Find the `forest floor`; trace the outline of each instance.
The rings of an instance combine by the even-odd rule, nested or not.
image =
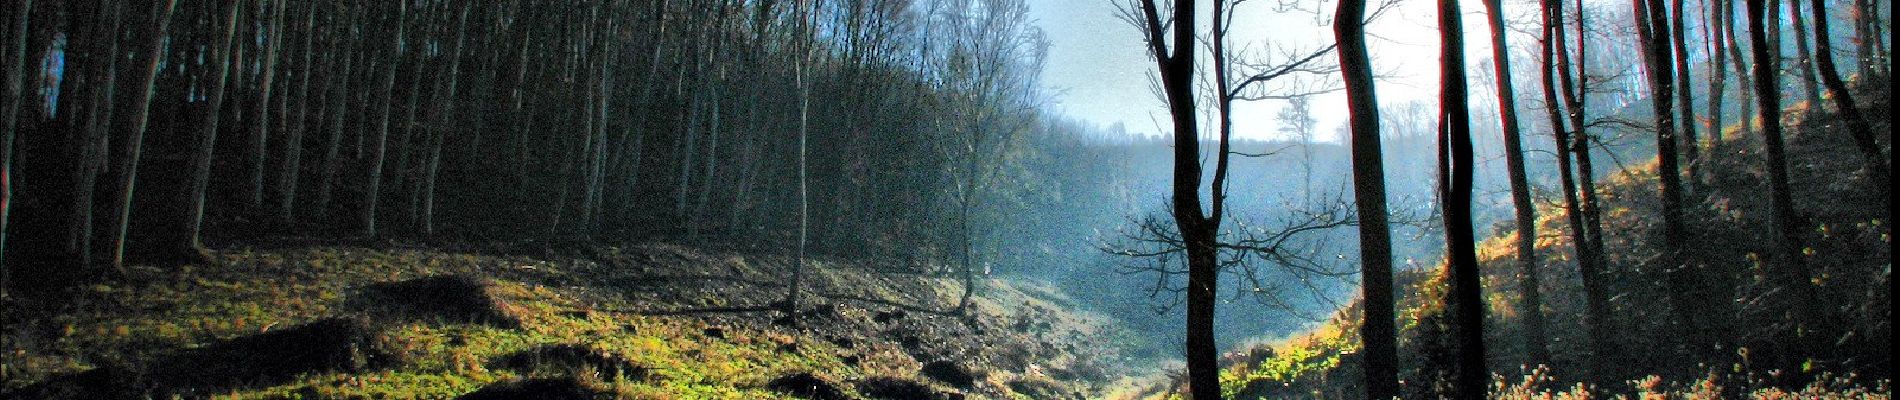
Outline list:
[[[818,258],[810,262],[809,290],[795,320],[777,312],[794,258],[662,243],[607,244],[529,242],[452,246],[387,243],[365,247],[301,243],[257,244],[220,250],[214,264],[167,267],[134,266],[122,277],[52,293],[22,296],[6,305],[4,378],[0,398],[290,398],[294,399],[435,398],[828,399],[1097,398],[1126,383],[1125,361],[1113,345],[1127,334],[1105,317],[1083,311],[1050,284],[986,278],[968,313],[954,313],[961,287],[956,279],[896,271],[877,262]]]

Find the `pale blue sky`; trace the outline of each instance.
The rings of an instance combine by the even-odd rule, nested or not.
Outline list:
[[[1165,106],[1148,87],[1154,66],[1146,54],[1138,32],[1116,17],[1112,0],[1029,0],[1031,19],[1046,32],[1052,46],[1041,83],[1051,95],[1052,109],[1074,118],[1105,127],[1118,122],[1125,124],[1130,132],[1153,133],[1166,124]],[[1382,103],[1435,98],[1437,51],[1433,0],[1405,0],[1400,7],[1368,27],[1375,66],[1391,75],[1377,84]],[[1275,13],[1275,1],[1245,2],[1230,38],[1236,43],[1257,49],[1264,43],[1310,48],[1331,42],[1331,29],[1310,12]],[[1283,102],[1270,101],[1236,105],[1236,135],[1251,138],[1277,138],[1279,134],[1273,117]],[[1488,59],[1490,50],[1480,2],[1464,1],[1468,60],[1474,63]],[[1317,97],[1313,103],[1319,122],[1318,138],[1334,140],[1334,129],[1345,122],[1344,96],[1334,94]],[[1530,11],[1524,2],[1506,1],[1506,6],[1514,16]],[[1330,15],[1334,2],[1307,1]]]

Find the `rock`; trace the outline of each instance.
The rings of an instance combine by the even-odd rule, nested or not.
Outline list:
[[[767,383],[767,388],[773,391],[801,398],[815,400],[851,400],[836,382],[807,372],[802,372],[779,377]]]

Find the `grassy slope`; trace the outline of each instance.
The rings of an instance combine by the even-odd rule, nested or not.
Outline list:
[[[1837,353],[1846,354],[1815,365],[1826,372],[1800,391],[1807,397],[1886,399],[1891,394],[1885,371],[1889,371],[1891,230],[1843,126],[1829,113],[1801,121],[1804,104],[1788,112],[1790,157],[1797,209],[1807,222],[1805,262],[1812,267],[1826,304],[1838,305],[1837,315],[1854,334],[1839,341]],[[1789,394],[1763,381],[1767,374],[1745,357],[1684,354],[1668,350],[1668,303],[1660,273],[1644,263],[1660,251],[1655,244],[1660,231],[1653,159],[1607,178],[1599,188],[1604,208],[1615,339],[1634,368],[1626,384],[1599,388],[1642,398],[1665,393],[1672,397],[1711,398],[1746,393],[1761,399]],[[1765,276],[1763,259],[1771,252],[1765,173],[1760,166],[1759,136],[1742,136],[1731,128],[1708,168],[1714,172],[1702,192],[1691,195],[1691,257],[1700,261],[1708,274],[1732,278],[1735,291],[1722,295],[1742,310],[1726,317],[1745,346],[1760,346],[1785,331],[1784,318],[1766,306],[1783,287]],[[1519,280],[1515,269],[1514,232],[1504,232],[1479,244],[1489,319],[1487,330],[1494,372],[1506,376],[1498,395],[1508,398],[1536,398],[1544,395],[1577,396],[1573,377],[1586,360],[1581,315],[1583,300],[1566,224],[1559,208],[1540,207],[1538,248],[1554,366],[1525,370],[1518,322]],[[1350,305],[1320,327],[1272,345],[1270,357],[1229,365],[1224,383],[1229,394],[1243,396],[1340,398],[1358,395],[1356,307]],[[1419,370],[1434,350],[1426,345],[1437,328],[1429,322],[1440,310],[1446,277],[1437,269],[1399,272],[1402,366],[1410,386],[1427,378]],[[1886,110],[1885,84],[1874,95],[1870,109]],[[1875,113],[1874,130],[1887,133],[1890,125],[1884,113]],[[1721,367],[1687,365],[1698,357]]]
[[[233,384],[143,390],[236,398],[450,398],[498,383],[545,376],[573,376],[591,391],[636,399],[704,398],[759,399],[784,396],[765,388],[773,378],[807,371],[840,384],[853,397],[850,383],[872,376],[920,382],[940,392],[960,391],[982,398],[1017,398],[1027,395],[1094,393],[1110,378],[1101,363],[1117,356],[1101,344],[1117,333],[1101,318],[1080,312],[1046,285],[990,280],[970,319],[930,313],[954,305],[957,288],[950,279],[866,272],[870,265],[822,259],[803,328],[773,324],[771,312],[667,312],[765,306],[784,292],[775,279],[788,258],[704,251],[661,243],[622,247],[590,246],[524,251],[535,256],[421,249],[301,246],[273,249],[241,248],[222,252],[218,265],[167,270],[135,266],[125,278],[6,305],[13,316],[5,336],[9,376],[0,390],[15,390],[105,366],[147,376],[195,366],[163,365],[169,356],[337,315],[368,317],[374,336],[369,346],[390,361],[353,372],[316,371]],[[354,301],[371,285],[444,275],[487,278],[485,293],[501,312],[520,321],[519,328],[427,318],[399,318]],[[556,344],[575,344],[646,369],[644,376],[609,376],[591,368],[507,368],[497,360]],[[980,375],[974,387],[957,389],[918,375],[921,364],[937,359],[953,360]]]

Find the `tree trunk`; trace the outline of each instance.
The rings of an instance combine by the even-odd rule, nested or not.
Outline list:
[[[117,170],[121,171],[114,215],[111,224],[115,229],[112,245],[111,264],[115,270],[123,271],[126,265],[124,254],[137,175],[137,167],[141,154],[143,137],[148,125],[148,115],[156,78],[166,50],[166,40],[172,15],[178,0],[152,0],[153,7],[149,14],[151,18],[151,28],[146,33],[147,44],[144,69],[140,72],[139,95],[134,96],[128,110],[130,114],[129,126],[125,139],[121,141]]]
[[[1750,133],[1755,132],[1754,122],[1755,118],[1753,86],[1748,77],[1751,69],[1745,58],[1735,34],[1735,20],[1732,0],[1711,0],[1722,2],[1722,27],[1725,31],[1723,37],[1730,63],[1734,69],[1735,75],[1744,82],[1736,86],[1740,96],[1738,118],[1740,122],[1741,133]],[[1718,142],[1722,141],[1720,134],[1711,138]]]
[[[271,105],[277,67],[284,29],[283,17],[287,2],[283,0],[275,0],[270,5],[271,10],[268,22],[268,39],[263,50],[257,101],[254,105],[257,110],[253,118],[252,157],[249,193],[249,206],[254,210],[262,210],[264,202],[264,186],[268,148],[270,115]]]
[[[1489,372],[1486,366],[1486,352],[1484,341],[1484,307],[1481,292],[1481,277],[1475,250],[1475,234],[1471,218],[1471,204],[1473,169],[1473,151],[1467,99],[1461,11],[1457,0],[1439,0],[1438,8],[1441,49],[1441,88],[1440,101],[1442,124],[1441,151],[1448,153],[1450,162],[1448,174],[1439,178],[1448,191],[1441,197],[1447,240],[1448,267],[1451,284],[1447,304],[1453,314],[1458,347],[1458,364],[1453,388],[1460,398],[1481,398],[1488,392]]]
[[[75,257],[75,265],[82,269],[92,268],[94,253],[96,196],[98,177],[102,172],[110,144],[109,133],[116,116],[119,55],[119,35],[123,25],[124,8],[115,2],[100,1],[101,12],[107,13],[109,22],[98,27],[94,37],[106,43],[106,51],[95,61],[100,64],[95,80],[104,86],[91,91],[90,111],[81,139],[80,157],[75,162],[72,214],[68,234],[68,252]]]
[[[1793,207],[1784,139],[1780,118],[1781,113],[1779,85],[1773,63],[1758,61],[1775,59],[1778,48],[1771,48],[1772,41],[1763,30],[1764,25],[1778,23],[1770,20],[1773,10],[1765,5],[1763,0],[1746,0],[1751,43],[1751,53],[1757,61],[1752,71],[1764,136],[1766,169],[1768,173],[1772,220],[1779,235],[1775,248],[1780,267],[1776,279],[1793,290],[1785,304],[1790,305],[1788,317],[1799,321],[1809,312],[1824,308],[1814,303],[1807,269],[1802,258],[1798,218]],[[1778,354],[1770,359],[1773,366],[1783,368],[1801,368],[1801,358],[1791,354]],[[1816,343],[1809,334],[1808,339],[1784,346],[1786,350],[1809,348]],[[1784,383],[1791,383],[1792,379],[1784,379]],[[1800,369],[1784,369],[1788,371],[1800,371]]]
[[[24,101],[23,89],[27,67],[25,57],[27,30],[32,8],[32,0],[12,0],[15,13],[7,28],[11,37],[6,42],[5,93],[1,93],[0,118],[0,297],[4,297],[7,290],[10,269],[6,264],[5,247],[12,194],[12,155],[20,105]]]
[[[1669,45],[1670,23],[1660,0],[1633,0],[1633,11],[1644,64],[1643,70],[1648,81],[1656,138],[1658,159],[1656,175],[1659,179],[1663,225],[1663,248],[1657,262],[1666,274],[1666,284],[1674,311],[1675,323],[1683,329],[1677,336],[1683,345],[1696,344],[1705,337],[1701,316],[1689,311],[1700,308],[1696,305],[1695,270],[1684,265],[1683,253],[1687,237],[1681,201],[1681,188],[1673,105],[1676,79]]]
[[[1817,78],[1815,73],[1814,55],[1810,50],[1809,40],[1810,32],[1801,12],[1801,0],[1787,0],[1787,13],[1793,25],[1793,34],[1795,38],[1797,52],[1793,67],[1797,70],[1796,75],[1800,81],[1804,97],[1808,105],[1808,110],[1813,111],[1822,105]],[[1817,36],[1818,39],[1826,40],[1826,38]]]
[[[1700,157],[1693,98],[1693,88],[1691,84],[1691,70],[1689,66],[1689,53],[1685,33],[1688,21],[1685,17],[1685,0],[1673,0],[1671,9],[1672,17],[1670,42],[1674,52],[1674,87],[1680,116],[1676,118],[1681,134],[1680,147],[1687,174],[1691,179],[1687,185],[1678,185],[1688,192],[1695,192],[1695,177],[1699,175]]]
[[[1520,128],[1515,106],[1517,102],[1514,91],[1501,0],[1486,0],[1484,4],[1489,22],[1497,91],[1508,175],[1514,208],[1515,226],[1517,230],[1516,254],[1521,280],[1521,297],[1520,312],[1523,316],[1528,361],[1530,365],[1545,365],[1549,362],[1539,274],[1537,270],[1535,215],[1524,160]]]
[[[407,21],[407,2],[398,2],[398,13],[395,17],[395,30],[382,78],[377,114],[378,119],[370,162],[370,172],[368,177],[364,209],[362,213],[363,236],[373,238],[377,237],[377,215],[383,171],[388,148],[388,140],[396,74],[404,52],[404,38]]]
[[[1397,332],[1393,288],[1392,255],[1380,134],[1378,106],[1370,58],[1366,50],[1364,24],[1365,0],[1344,0],[1339,4],[1333,26],[1338,46],[1340,64],[1347,95],[1351,133],[1350,140],[1355,201],[1359,224],[1362,304],[1364,319],[1359,332],[1363,346],[1363,368],[1367,399],[1388,400],[1398,396]]]
[[[1565,107],[1558,101],[1556,73],[1569,74],[1557,61],[1566,58],[1558,54],[1565,51],[1561,0],[1542,0],[1543,31],[1541,80],[1548,119],[1554,135],[1565,215],[1570,228],[1572,245],[1576,258],[1586,301],[1583,315],[1591,358],[1599,361],[1585,365],[1585,381],[1603,381],[1606,376],[1600,371],[1610,354],[1607,311],[1607,300],[1597,259],[1579,202],[1579,192],[1591,189],[1587,187],[1580,187],[1573,175],[1572,158],[1575,148],[1570,129],[1566,127],[1564,115]]]
[[[350,126],[350,121],[347,117],[350,113],[353,102],[349,101],[353,93],[350,89],[353,76],[352,70],[355,62],[357,48],[352,30],[360,10],[352,10],[343,5],[339,5],[338,20],[334,34],[337,43],[334,47],[341,50],[334,55],[342,64],[342,68],[332,78],[329,110],[331,117],[329,133],[325,142],[322,163],[322,171],[319,177],[315,206],[319,217],[328,217],[333,197],[333,188],[343,160],[340,153],[344,133]]]
[[[798,194],[798,235],[797,250],[787,294],[782,311],[786,319],[795,323],[801,299],[802,282],[806,273],[806,262],[809,231],[808,140],[810,129],[810,105],[811,89],[807,74],[813,50],[810,41],[816,39],[810,28],[810,11],[806,9],[807,3],[800,1],[794,7],[794,14],[798,21],[796,34],[802,36],[793,40],[805,40],[798,52],[794,67],[794,82],[798,92],[798,145],[797,164]]]
[[[1723,17],[1727,3],[1723,0],[1703,0],[1703,5],[1708,14],[1705,16],[1704,35],[1708,45],[1704,48],[1709,54],[1707,67],[1709,83],[1706,97],[1708,114],[1709,147],[1710,151],[1721,145],[1725,125],[1724,116],[1724,99],[1726,90],[1727,70],[1725,61],[1728,57],[1725,37],[1729,31]],[[1708,170],[1701,170],[1698,164],[1706,164],[1707,160],[1698,160],[1690,166],[1706,175]],[[1690,178],[1705,183],[1709,177],[1692,172]]]
[[[1833,56],[1833,49],[1830,42],[1829,23],[1826,19],[1824,4],[1817,0],[1811,7],[1815,19],[1814,23],[1819,74],[1837,111],[1846,123],[1851,137],[1863,157],[1872,182],[1869,189],[1875,192],[1885,203],[1885,209],[1891,218],[1891,195],[1889,159],[1878,143],[1876,135],[1858,107],[1853,94],[1842,78]],[[1799,0],[1790,0],[1792,4]]]
[[[221,21],[206,58],[211,65],[207,95],[206,116],[197,134],[193,138],[195,143],[190,161],[191,174],[187,189],[181,202],[185,213],[177,223],[177,236],[164,245],[165,256],[174,258],[181,263],[210,262],[210,254],[202,245],[200,239],[212,163],[230,71],[236,66],[228,56],[235,34],[240,0],[225,0],[217,14]]]
[[[437,122],[433,128],[439,131],[432,136],[423,188],[422,231],[424,235],[434,235],[434,208],[437,177],[440,168],[442,149],[446,134],[452,131],[454,107],[458,92],[460,75],[460,62],[463,55],[469,6],[464,5],[458,15],[455,43],[451,55],[448,77],[449,81],[447,92],[438,103],[439,107]]]
[[[318,32],[315,25],[318,3],[312,2],[307,11],[303,34],[299,66],[304,69],[300,72],[296,101],[296,117],[290,118],[293,122],[284,141],[284,158],[279,178],[279,222],[288,223],[295,221],[295,208],[303,147],[303,138],[309,126],[309,102],[316,101],[322,103],[311,90],[312,77],[318,70],[312,60],[313,54],[316,50],[314,39]],[[331,40],[341,43],[341,38],[332,36]],[[339,48],[333,45],[332,50]]]

